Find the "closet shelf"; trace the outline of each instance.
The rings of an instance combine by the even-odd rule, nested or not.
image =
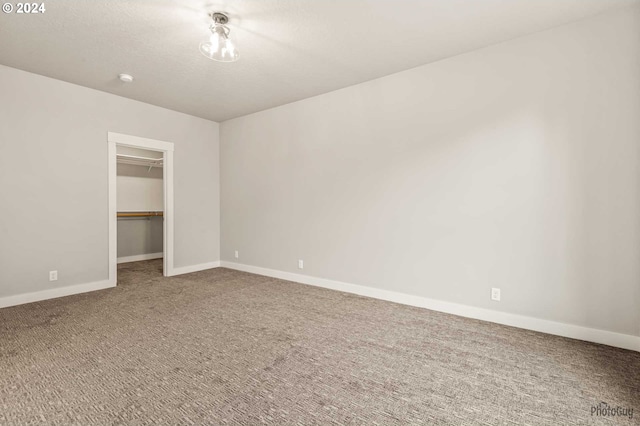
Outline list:
[[[117,212],[117,216],[118,218],[127,217],[162,217],[164,212],[160,211],[156,211],[154,212]]]
[[[151,168],[154,167],[163,168],[163,158],[153,158],[121,154],[117,154],[117,163],[143,166]]]

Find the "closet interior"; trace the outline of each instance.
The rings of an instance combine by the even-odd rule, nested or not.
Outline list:
[[[117,253],[118,263],[122,263],[163,258],[163,231],[164,197],[163,174],[163,156],[162,152],[119,146],[116,151],[117,155]]]

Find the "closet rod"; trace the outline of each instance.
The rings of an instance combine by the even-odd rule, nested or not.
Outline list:
[[[155,212],[118,212],[117,215],[118,218],[125,217],[149,217],[153,216],[154,217],[158,216],[160,217],[164,216],[162,211],[157,211]]]
[[[149,167],[149,171],[154,167],[163,168],[163,157],[157,158],[152,158],[121,154],[116,154],[117,160],[118,163],[143,166]]]

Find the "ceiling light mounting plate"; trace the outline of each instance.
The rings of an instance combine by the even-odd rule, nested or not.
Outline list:
[[[229,20],[228,15],[222,12],[214,12],[210,14],[210,16],[215,23],[224,25],[228,23]]]

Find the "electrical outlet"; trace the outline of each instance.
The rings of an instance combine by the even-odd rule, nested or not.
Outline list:
[[[58,271],[50,271],[49,274],[49,281],[57,281],[58,277]]]
[[[501,290],[498,288],[492,288],[491,291],[491,300],[496,301],[500,301],[501,299]]]
[[[299,269],[303,269],[304,268],[304,264],[303,260],[298,260],[298,267]]]
[[[235,258],[238,259],[239,257],[239,251],[236,250],[235,253]]]

